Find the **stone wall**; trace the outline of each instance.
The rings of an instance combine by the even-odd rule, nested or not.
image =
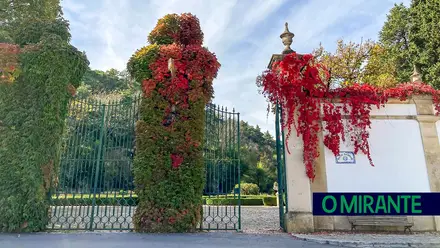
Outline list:
[[[320,217],[312,215],[312,192],[440,192],[440,118],[435,113],[431,97],[419,96],[403,102],[398,100],[390,100],[385,108],[373,109],[371,113],[372,127],[370,139],[371,154],[375,167],[370,166],[367,158],[362,154],[356,155],[354,164],[342,164],[336,163],[334,155],[320,142],[320,156],[316,162],[316,177],[313,183],[307,178],[302,158],[302,147],[301,140],[293,134],[288,140],[290,154],[286,153],[286,164],[287,186],[289,206],[286,222],[287,232],[306,232],[324,230],[351,230],[346,216],[338,216]],[[417,217],[409,217],[414,223],[413,231],[440,231],[440,217],[425,216]],[[342,145],[341,151],[352,151],[352,147]],[[385,228],[385,230],[393,230],[393,228]]]

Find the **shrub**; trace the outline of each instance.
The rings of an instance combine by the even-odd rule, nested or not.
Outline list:
[[[264,196],[263,198],[263,202],[265,206],[277,206],[277,197],[275,196]]]
[[[155,27],[148,37],[151,45],[138,50],[130,59],[127,65],[130,75],[138,81],[142,82],[143,97],[140,109],[140,119],[136,125],[136,153],[133,166],[136,191],[139,201],[133,220],[136,232],[189,232],[194,231],[201,220],[202,198],[204,183],[204,163],[202,146],[204,138],[205,107],[212,97],[212,82],[216,75],[220,65],[214,55],[201,46],[203,37],[199,26],[189,24],[198,22],[197,17],[190,15],[181,16],[173,14],[160,19]],[[184,37],[184,44],[179,37]]]
[[[251,183],[241,183],[241,194],[244,195],[259,195],[259,189],[258,185]],[[239,188],[238,183],[236,186],[235,184],[235,189],[237,189]]]

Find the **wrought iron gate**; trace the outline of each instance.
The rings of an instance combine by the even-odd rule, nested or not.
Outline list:
[[[277,103],[276,110],[276,117],[275,121],[276,125],[276,142],[277,164],[277,177],[278,189],[279,215],[280,227],[285,230],[284,218],[288,208],[287,195],[286,176],[285,153],[285,148],[284,131],[282,128],[282,117],[283,115],[281,107]]]
[[[70,102],[65,138],[62,149],[60,169],[55,191],[51,195],[51,216],[50,229],[87,229],[91,230],[110,229],[124,230],[133,228],[131,220],[136,202],[136,197],[133,192],[132,160],[134,152],[135,124],[137,117],[139,102],[138,98],[110,102],[106,104],[91,99],[85,100],[74,100]]]
[[[80,230],[128,230],[133,229],[132,219],[137,203],[137,197],[134,192],[132,169],[133,158],[135,150],[135,123],[138,119],[138,113],[141,97],[134,98],[104,103],[92,99],[82,100],[72,100],[70,104],[66,132],[64,137],[60,163],[60,167],[54,188],[50,195],[51,208],[49,229]],[[209,230],[216,229],[240,229],[240,192],[239,188],[240,176],[239,147],[239,113],[229,112],[209,104],[206,108],[206,132],[205,151],[206,185],[203,198],[204,203],[203,212],[200,228]]]
[[[234,111],[230,112],[222,107],[213,105],[207,105],[206,109],[205,148],[204,154],[205,158],[205,164],[206,180],[204,194],[203,220],[201,223],[201,229],[216,230],[241,230],[240,173],[240,159],[239,161],[240,145],[239,114]]]

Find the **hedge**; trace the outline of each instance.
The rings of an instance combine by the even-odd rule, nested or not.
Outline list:
[[[209,205],[238,205],[239,199],[227,198],[222,199],[220,198],[212,198],[210,199],[206,199],[206,204]],[[243,198],[245,199],[240,199],[240,201],[241,205],[246,206],[259,206],[263,205],[263,199],[261,198]]]
[[[266,196],[264,197],[263,198],[263,202],[265,206],[277,206],[277,197],[275,196]]]

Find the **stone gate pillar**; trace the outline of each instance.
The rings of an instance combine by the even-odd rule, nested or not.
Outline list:
[[[286,162],[286,174],[288,209],[285,218],[286,232],[314,232],[314,219],[312,213],[312,189],[310,180],[307,176],[303,160],[303,144],[301,137],[297,137],[296,132],[294,130],[287,141],[289,145],[284,155]],[[286,55],[294,52],[290,47],[294,34],[289,31],[287,22],[284,31],[280,36],[285,47],[282,54],[273,54],[268,67],[271,69],[273,63],[282,59]],[[288,133],[286,129],[284,133]]]

